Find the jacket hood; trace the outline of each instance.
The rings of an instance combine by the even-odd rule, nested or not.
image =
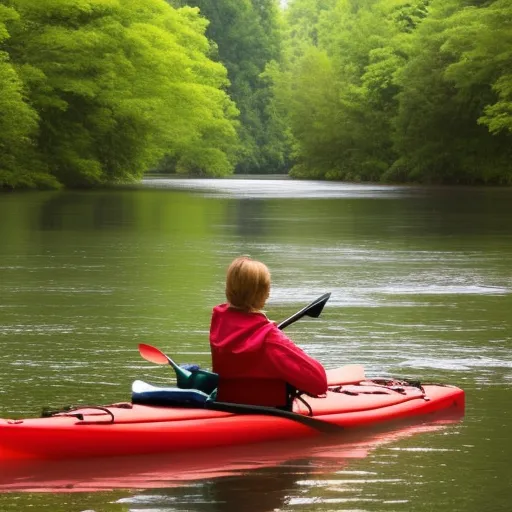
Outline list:
[[[267,317],[262,313],[247,313],[230,307],[229,304],[222,304],[213,308],[212,320],[210,330],[210,342],[212,346],[223,351],[229,351],[234,354],[239,354],[243,352],[251,352],[260,349],[264,342],[266,335],[271,331],[277,328],[275,324],[269,321]]]

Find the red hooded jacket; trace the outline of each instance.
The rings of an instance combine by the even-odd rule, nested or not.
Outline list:
[[[320,363],[306,354],[289,339],[263,313],[248,313],[232,308],[227,304],[222,304],[213,309],[210,331],[210,342],[212,355],[213,371],[219,374],[219,384],[216,398],[220,401],[253,405],[280,407],[287,405],[287,384],[312,395],[321,395],[327,391],[327,382],[325,370]]]

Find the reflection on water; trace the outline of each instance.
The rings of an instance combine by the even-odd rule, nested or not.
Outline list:
[[[132,224],[134,221],[133,217],[135,213],[133,198],[127,195],[114,195],[106,193],[88,194],[73,192],[50,194],[34,217],[34,221],[41,230],[66,230],[75,231],[79,229],[92,229],[96,230],[115,229],[127,224]]]
[[[163,178],[149,178],[144,181],[145,186],[152,188],[163,189],[184,190],[188,191],[192,190],[208,194],[214,197],[261,198],[265,199],[272,198],[339,198],[372,197],[376,198],[395,197],[408,188],[403,186],[375,185],[361,185],[355,184],[318,181],[294,181],[287,179],[253,179],[249,178],[220,180],[216,179],[201,179]]]
[[[272,442],[255,445],[237,446],[205,450],[198,454],[192,451],[168,454],[127,457],[94,458],[78,460],[32,461],[10,461],[9,467],[0,469],[0,491],[6,492],[34,490],[46,492],[78,492],[86,490],[109,490],[119,488],[175,488],[186,482],[193,484],[207,479],[215,481],[215,486],[222,489],[226,479],[241,478],[247,475],[257,478],[267,478],[268,473],[283,473],[284,479],[275,489],[283,489],[282,482],[288,480],[295,482],[299,474],[302,485],[308,485],[304,480],[306,476],[336,473],[345,475],[350,473],[345,469],[351,460],[367,458],[374,450],[395,443],[399,440],[421,434],[441,432],[449,428],[457,428],[461,419],[460,414],[456,416],[438,415],[413,423],[403,422],[397,425],[385,425],[360,431],[347,431],[335,436],[323,437],[285,442]]]
[[[422,512],[509,511],[511,471],[505,449],[509,436],[512,377],[512,270],[512,203],[508,189],[402,187],[280,180],[203,180],[153,179],[138,187],[114,191],[9,194],[0,198],[0,417],[36,416],[44,405],[55,408],[71,404],[110,403],[129,399],[132,380],[140,379],[157,384],[170,383],[171,371],[142,360],[136,351],[138,342],[154,344],[180,362],[196,362],[209,367],[208,328],[212,305],[223,301],[225,268],[234,256],[245,253],[264,260],[273,272],[273,286],[267,312],[273,320],[282,320],[326,291],[333,293],[320,319],[302,319],[287,330],[292,338],[329,368],[348,363],[364,363],[368,375],[389,375],[456,384],[467,390],[467,408],[465,422],[367,449],[359,442],[364,457],[329,458],[313,453],[292,454],[265,466],[258,452],[242,460],[236,470],[221,464],[216,475],[206,474],[175,482],[175,457],[140,472],[126,463],[126,474],[105,462],[78,476],[69,491],[90,484],[76,504],[76,510],[125,510],[143,509],[204,511],[243,509],[244,500],[256,510],[346,510]],[[0,510],[65,510],[70,498],[26,493],[20,499],[0,494]],[[105,490],[101,469],[132,481],[116,488],[115,496],[92,493],[95,484]],[[58,481],[59,471],[45,464],[44,470]],[[202,453],[187,462],[201,462]],[[70,469],[60,480],[73,476]]]

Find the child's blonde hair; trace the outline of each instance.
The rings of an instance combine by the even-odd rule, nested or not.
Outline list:
[[[266,265],[247,256],[242,256],[235,259],[230,265],[227,271],[226,288],[226,297],[230,306],[243,311],[248,312],[258,311],[263,308],[270,292],[270,284],[271,278],[270,273]]]

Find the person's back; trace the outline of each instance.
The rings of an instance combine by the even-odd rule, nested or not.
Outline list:
[[[216,306],[213,311],[210,333],[210,342],[212,354],[213,371],[219,374],[219,385],[216,400],[244,404],[283,407],[288,406],[288,385],[312,395],[319,395],[325,393],[327,386],[325,371],[320,363],[306,354],[289,339],[260,311],[263,307],[268,297],[270,289],[270,273],[264,264],[243,256],[233,261],[228,270],[226,285],[226,295],[228,303]]]

